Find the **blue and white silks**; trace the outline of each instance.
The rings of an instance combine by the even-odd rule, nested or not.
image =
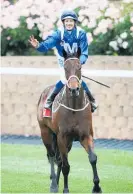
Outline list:
[[[36,49],[41,52],[46,52],[54,47],[56,47],[57,51],[57,56],[59,67],[60,67],[61,79],[63,83],[66,82],[64,70],[64,65],[63,48],[68,54],[68,52],[73,53],[78,50],[78,46],[81,50],[80,63],[83,64],[85,63],[88,57],[88,42],[87,38],[86,33],[85,31],[78,27],[75,27],[72,31],[68,31],[63,27],[55,31],[44,40],[44,41],[40,43],[38,48]]]

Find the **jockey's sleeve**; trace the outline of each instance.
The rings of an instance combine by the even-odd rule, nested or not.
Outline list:
[[[60,37],[59,31],[55,31],[50,35],[45,39],[45,40],[40,43],[39,42],[39,46],[37,48],[38,51],[42,52],[46,52],[56,46],[57,42],[59,41]]]
[[[81,53],[80,60],[81,64],[84,64],[86,61],[88,57],[88,42],[86,34],[83,30],[79,38],[80,44]]]

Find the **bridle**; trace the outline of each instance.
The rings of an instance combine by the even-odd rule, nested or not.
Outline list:
[[[81,80],[77,77],[79,76],[73,75],[71,75],[68,79],[66,84],[69,89],[71,90],[71,87],[69,85],[70,80],[74,78],[77,80],[79,87],[77,88],[78,90],[81,86]],[[71,60],[75,60],[76,59],[80,62],[80,60],[79,59],[75,57],[75,58],[69,58],[64,61],[64,65],[67,61]]]
[[[73,97],[72,97],[74,100],[75,102],[75,97],[78,96],[79,96],[79,92],[81,87],[81,82],[83,81],[79,79],[78,76],[74,75],[71,75],[67,80],[67,82],[64,88],[62,93],[62,97],[61,97],[62,99],[65,94],[68,87],[68,89],[69,89]],[[55,109],[53,107],[52,112],[56,112],[60,107],[64,107],[65,109],[70,110],[74,112],[78,112],[83,111],[88,107],[89,103],[89,102],[85,97],[85,101],[84,105],[80,108],[70,107],[63,102],[61,101],[63,100],[58,101],[59,106]],[[78,82],[79,87],[74,89],[70,88],[69,83],[72,78],[75,78]],[[64,65],[68,60],[78,59],[79,62],[79,59],[77,58],[68,58],[68,59],[64,61]],[[73,90],[75,90],[74,95],[73,94]]]

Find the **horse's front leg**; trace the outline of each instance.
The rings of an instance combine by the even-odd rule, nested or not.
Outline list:
[[[97,156],[94,152],[94,145],[92,136],[89,136],[89,138],[85,138],[81,143],[86,150],[88,154],[89,160],[91,164],[93,172],[93,178],[94,186],[92,190],[92,193],[102,193],[101,187],[99,185],[100,180],[98,175],[96,163],[97,163]]]
[[[59,133],[57,137],[58,145],[60,152],[62,163],[62,171],[64,178],[64,186],[63,193],[69,193],[68,182],[68,177],[70,169],[70,166],[68,162],[68,154],[67,141],[66,137],[65,137],[60,134]]]

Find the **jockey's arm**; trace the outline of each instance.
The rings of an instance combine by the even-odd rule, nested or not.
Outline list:
[[[81,64],[85,64],[86,60],[87,62],[88,56],[88,42],[86,34],[83,30],[82,33],[80,36],[80,47],[81,51],[80,62]]]
[[[59,31],[55,31],[50,35],[45,39],[45,40],[40,43],[39,44],[37,48],[38,51],[42,52],[46,52],[56,46],[57,42],[59,41],[60,37]]]

